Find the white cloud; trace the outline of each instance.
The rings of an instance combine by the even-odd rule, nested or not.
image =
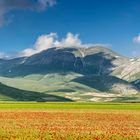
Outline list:
[[[55,42],[56,42],[57,34],[55,33],[51,33],[48,35],[42,35],[39,37],[38,37],[37,41],[36,41],[34,46],[32,47],[34,48],[28,48],[24,50],[17,55],[22,56],[29,56],[40,52],[47,49],[52,47],[56,47]]]
[[[28,48],[24,50],[19,53],[18,54],[19,57],[27,56],[31,56],[32,55],[40,52],[44,50],[46,50],[50,48],[57,47],[84,47],[99,46],[103,46],[107,47],[109,45],[103,44],[83,44],[81,40],[80,41],[79,36],[80,35],[76,34],[75,35],[69,32],[70,33],[67,33],[66,37],[59,40],[58,39],[57,33],[51,33],[47,35],[43,35],[39,36],[33,47],[34,48]]]
[[[8,59],[9,58],[8,54],[6,54],[2,52],[0,52],[0,59]]]
[[[79,46],[80,48],[81,44],[81,40],[79,39],[79,35],[78,34],[74,35],[71,33],[67,33],[66,38],[62,39],[60,42],[59,41],[57,45],[59,46],[68,47],[77,46],[78,47]]]
[[[0,53],[0,59],[4,57],[5,56],[4,53]]]
[[[56,0],[38,0],[38,2],[39,6],[37,6],[39,10],[45,10],[46,8],[54,6],[56,4]]]
[[[133,38],[133,42],[139,44],[140,44],[140,33],[139,35]]]
[[[24,50],[17,55],[22,56],[29,56],[40,52],[47,49],[54,47],[80,47],[82,46],[81,41],[79,38],[79,35],[78,34],[74,35],[71,33],[67,33],[66,37],[62,39],[59,41],[56,33],[51,33],[47,35],[42,35],[38,37],[37,41],[36,41],[34,46],[32,47],[34,48],[28,48]]]
[[[39,11],[43,11],[45,10],[49,7],[51,7],[56,4],[56,0],[39,0],[35,1],[27,0],[0,0],[0,26],[3,26],[7,20],[5,18],[7,13],[11,12],[9,11],[18,10],[24,10],[22,9],[27,10]]]
[[[59,39],[58,38],[57,33],[52,33],[39,36],[36,41],[32,48],[28,48],[20,52],[16,53],[15,52],[13,57],[13,52],[10,56],[10,54],[6,55],[7,54],[1,53],[0,56],[1,58],[5,58],[6,56],[6,58],[11,57],[11,58],[18,57],[24,57],[33,55],[47,49],[55,47],[83,47],[100,46],[105,46],[105,47],[109,45],[101,44],[83,44],[81,40],[80,41],[79,36],[80,35],[76,34],[75,35],[69,32],[70,33],[67,33],[65,38]]]

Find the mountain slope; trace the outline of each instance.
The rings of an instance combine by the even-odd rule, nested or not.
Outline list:
[[[139,89],[140,89],[140,58],[135,58],[137,59],[129,59],[129,60],[128,62],[123,64],[122,66],[117,68],[115,72],[114,70],[115,77],[116,76],[124,80],[128,81],[133,84]]]
[[[130,80],[130,76],[135,76],[132,74],[136,74],[140,72],[139,67],[139,59],[133,61],[114,52],[107,48],[96,46],[98,47],[82,48],[73,47],[69,48],[52,48],[31,56],[29,57],[18,58],[9,60],[0,60],[0,81],[5,84],[23,90],[43,92],[43,93],[57,96],[61,96],[68,99],[76,101],[106,101],[135,100],[139,100],[139,84],[138,80],[140,79],[137,75],[133,80]]]
[[[90,48],[52,48],[41,52],[30,57],[24,58],[18,58],[10,60],[5,61],[2,63],[0,63],[0,75],[3,76],[23,76],[31,74],[38,74],[42,73],[42,74],[51,72],[63,72],[61,71],[67,72],[72,71],[77,73],[86,74],[96,74],[100,75],[112,73],[110,72],[123,63],[127,63],[125,62],[129,60],[128,59],[117,54],[106,48],[100,47],[92,47]]]
[[[72,101],[72,100],[64,98],[64,97],[57,96],[51,95],[46,94],[37,92],[23,90],[11,87],[8,86],[1,83],[0,84],[0,100],[5,101],[3,100],[8,101],[60,101],[58,102],[63,101],[63,102],[66,101]]]
[[[101,76],[89,75],[85,76],[80,74],[72,73],[50,73],[52,74],[42,75],[36,75],[38,74],[33,75],[29,75],[22,78],[10,78],[0,77],[1,82],[16,88],[24,90],[32,91],[41,92],[45,94],[60,96],[66,98],[76,101],[101,101],[99,102],[106,101],[117,101],[121,99],[129,100],[134,98],[139,99],[139,95],[137,89],[131,84],[125,81],[115,77],[109,76]]]

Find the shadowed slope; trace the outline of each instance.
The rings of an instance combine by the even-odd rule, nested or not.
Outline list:
[[[118,54],[113,53],[113,52],[106,48],[98,47],[93,47],[85,49],[81,48],[53,48],[43,51],[40,53],[31,56],[26,58],[18,58],[5,61],[0,63],[0,75],[2,76],[15,77],[24,76],[32,74],[43,74],[61,72],[74,72],[86,75],[89,74],[94,74],[101,75],[110,73],[116,66],[126,60],[127,59],[120,56],[115,57]]]
[[[124,94],[128,94],[126,95],[132,94],[136,94],[138,92],[138,88],[137,88],[132,84],[126,81],[113,76],[108,75],[104,76],[86,75],[88,76],[79,77],[72,80],[72,81],[80,83],[88,86],[100,91],[101,92],[119,93]]]
[[[73,100],[67,99],[63,97],[52,95],[42,93],[29,91],[17,89],[17,88],[10,87],[5,85],[1,83],[0,84],[0,95],[2,95],[8,97],[12,100],[12,99],[16,101],[56,101],[60,102],[63,101],[63,102],[67,101],[71,101]]]

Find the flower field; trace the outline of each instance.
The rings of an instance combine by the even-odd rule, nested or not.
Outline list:
[[[131,111],[125,110],[84,110],[76,109],[78,110],[71,109],[73,110],[44,110],[40,111],[36,110],[28,110],[30,111],[20,110],[21,111],[15,110],[10,111],[8,110],[0,110],[0,140],[140,140],[140,110],[129,110]]]

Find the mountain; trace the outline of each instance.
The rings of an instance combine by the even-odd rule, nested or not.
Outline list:
[[[100,47],[93,47],[89,48],[53,48],[43,51],[42,52],[29,57],[19,58],[8,60],[7,60],[0,62],[0,75],[11,77],[9,76],[23,76],[31,74],[43,74],[55,72],[67,72],[72,71],[78,73],[85,74],[85,75],[89,74],[102,75],[111,73],[115,68],[119,66],[128,61],[128,59],[115,53],[110,50],[106,48]]]
[[[140,58],[135,58],[137,59],[130,59],[129,63],[126,65],[125,64],[125,68],[121,71],[120,76],[120,77],[129,81],[132,81],[140,79]]]
[[[24,57],[7,60],[0,60],[0,81],[4,84],[8,86],[22,90],[35,91],[45,94],[56,96],[61,96],[69,99],[75,101],[139,101],[140,80],[140,59],[130,59],[116,53],[109,49],[99,46],[94,47],[84,48],[73,47],[67,48],[59,47],[61,48],[51,48],[29,57]]]

